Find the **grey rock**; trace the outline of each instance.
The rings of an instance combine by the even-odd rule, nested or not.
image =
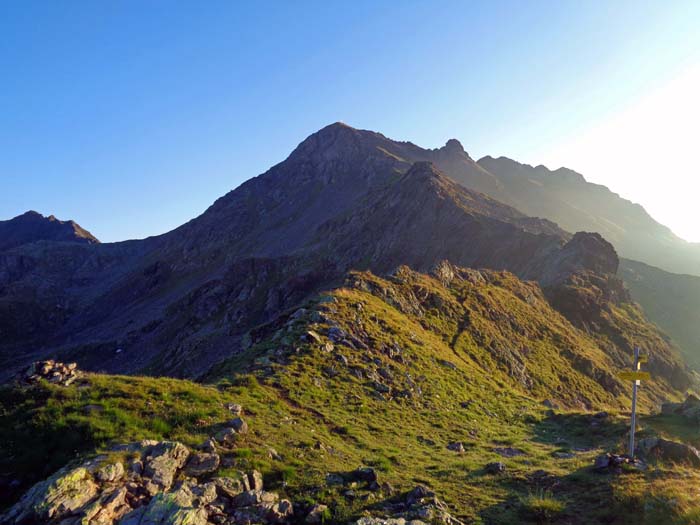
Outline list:
[[[33,486],[2,518],[2,523],[16,523],[35,522],[44,523],[50,520],[58,520],[73,513],[89,502],[97,495],[98,487],[87,468],[81,467],[73,469],[62,469],[48,479]]]
[[[98,469],[95,475],[96,479],[102,482],[113,482],[121,479],[125,471],[122,463],[120,462],[113,463],[107,464]]]
[[[263,476],[258,470],[254,470],[248,474],[249,485],[251,490],[256,491],[263,491]]]
[[[452,442],[447,445],[447,449],[450,450],[460,453],[461,453],[465,452],[465,448],[463,443],[461,442]]]
[[[190,454],[189,450],[185,446],[178,442],[166,441],[155,446],[145,461],[144,476],[150,478],[154,484],[166,491],[172,484],[177,470],[182,468],[186,462]]]
[[[213,479],[212,481],[219,495],[229,498],[234,498],[244,492],[250,490],[250,488],[247,475],[240,473],[238,477],[235,478],[231,477],[222,477]]]
[[[493,462],[487,464],[484,469],[486,473],[491,474],[498,474],[502,473],[506,471],[506,467],[504,463],[500,462]]]
[[[227,428],[218,432],[214,437],[217,443],[221,445],[226,447],[230,447],[234,446],[238,438],[238,433],[235,429],[231,428]]]
[[[248,425],[242,418],[238,417],[229,422],[228,425],[230,428],[234,429],[236,433],[240,434],[244,434],[248,433]]]
[[[218,468],[220,463],[220,456],[215,453],[192,453],[187,462],[184,470],[187,475],[197,477],[215,472]]]
[[[328,513],[328,506],[321,504],[315,504],[309,511],[305,519],[305,523],[310,524],[318,524],[322,522]]]

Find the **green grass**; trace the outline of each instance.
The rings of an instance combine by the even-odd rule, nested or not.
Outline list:
[[[293,320],[288,314],[251,332],[252,347],[219,366],[202,384],[172,379],[87,374],[83,381],[66,388],[45,384],[29,389],[0,389],[0,473],[21,479],[26,484],[44,477],[76,456],[99,451],[113,441],[172,438],[193,446],[212,435],[231,417],[224,404],[241,403],[250,431],[227,457],[219,475],[237,475],[238,470],[260,469],[268,487],[292,499],[329,505],[328,522],[339,523],[376,509],[384,497],[366,493],[354,500],[345,499],[338,487],[325,486],[327,473],[348,473],[364,465],[378,470],[381,482],[389,482],[400,494],[420,483],[428,485],[449,505],[455,515],[469,523],[507,524],[563,518],[574,524],[606,522],[610,517],[645,512],[644,490],[654,490],[656,501],[671,501],[672,476],[683,468],[626,473],[619,477],[594,475],[589,468],[597,454],[624,446],[628,423],[622,412],[630,402],[611,372],[617,365],[609,350],[613,342],[584,334],[549,307],[538,287],[505,273],[487,272],[482,282],[459,278],[446,287],[433,278],[402,269],[391,279],[381,279],[367,273],[352,273],[349,285],[312,304]],[[310,328],[325,338],[332,324],[352,335],[362,344],[336,344],[330,352],[303,337]],[[662,381],[645,386],[640,405],[648,411],[661,396],[678,396]],[[508,469],[501,475],[484,474],[485,464],[502,460]],[[553,399],[564,408],[551,415],[541,400]],[[596,424],[591,411],[607,409],[611,416]],[[525,454],[506,458],[497,451],[510,446]],[[695,511],[689,503],[672,516],[679,520]],[[466,450],[460,454],[446,448],[453,441],[462,441]],[[573,452],[573,458],[556,458],[556,451]],[[638,323],[633,311],[613,314],[629,315],[630,323]],[[283,459],[271,459],[269,449],[274,448]],[[603,376],[612,381],[605,388],[597,380]],[[699,481],[689,472],[688,484]]]
[[[521,497],[522,512],[523,516],[527,519],[533,520],[537,523],[550,523],[562,513],[567,506],[564,502],[554,497],[551,492],[540,489],[522,498]]]

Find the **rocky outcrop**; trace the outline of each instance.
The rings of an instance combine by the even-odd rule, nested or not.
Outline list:
[[[239,473],[234,477],[212,477],[219,463],[218,455],[191,451],[181,443],[169,441],[143,441],[114,447],[109,454],[86,461],[76,466],[66,466],[48,479],[32,487],[16,504],[0,517],[0,524],[7,525],[40,523],[50,525],[233,525],[254,523],[267,524],[282,524],[291,522],[295,514],[291,502],[280,498],[276,493],[264,491],[262,477],[259,472]],[[129,458],[125,465],[123,458]]]
[[[67,386],[71,384],[80,377],[80,372],[77,368],[77,363],[71,363],[65,364],[52,360],[34,362],[18,379],[20,383],[29,385],[37,383],[42,380],[63,386]]]

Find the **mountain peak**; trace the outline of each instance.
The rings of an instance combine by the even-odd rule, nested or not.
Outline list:
[[[442,149],[449,152],[462,153],[466,154],[466,152],[460,141],[454,138],[452,138],[447,141],[445,145]]]
[[[0,221],[0,251],[35,242],[42,241],[72,242],[94,244],[100,242],[93,235],[72,220],[64,221],[59,220],[53,215],[45,216],[35,210],[30,210],[7,221]]]

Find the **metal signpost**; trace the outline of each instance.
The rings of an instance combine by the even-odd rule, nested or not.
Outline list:
[[[635,441],[636,417],[637,390],[641,380],[650,380],[650,373],[640,371],[641,364],[648,361],[648,356],[640,356],[640,351],[638,347],[635,347],[634,352],[634,364],[633,371],[625,371],[618,374],[620,379],[633,381],[632,402],[631,422],[629,446],[629,458],[634,459]]]

